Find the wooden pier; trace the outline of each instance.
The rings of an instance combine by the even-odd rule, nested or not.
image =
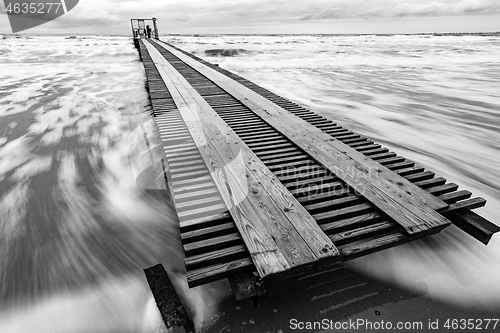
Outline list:
[[[471,194],[411,161],[390,151],[382,146],[335,123],[334,119],[328,119],[279,96],[239,76],[159,40],[136,38],[139,51],[145,68],[154,117],[158,126],[165,154],[165,169],[169,187],[179,219],[181,235],[185,253],[188,284],[192,287],[228,277],[235,292],[242,298],[261,294],[260,286],[286,278],[315,272],[338,262],[349,260],[437,233],[453,224],[486,244],[500,228],[471,211],[486,204],[483,198],[471,198]]]

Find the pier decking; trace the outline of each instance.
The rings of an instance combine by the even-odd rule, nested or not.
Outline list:
[[[243,273],[254,273],[259,283],[268,283],[318,270],[341,261],[348,260],[434,234],[453,224],[485,243],[500,229],[470,210],[483,206],[485,199],[471,198],[471,194],[411,161],[392,152],[380,145],[255,84],[166,43],[150,39],[138,39],[138,47],[146,72],[153,111],[164,147],[167,178],[179,219],[182,240],[185,252],[188,283],[192,287],[227,277],[233,278]]]

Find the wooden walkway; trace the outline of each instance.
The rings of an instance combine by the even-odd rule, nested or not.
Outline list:
[[[324,268],[339,261],[348,260],[436,233],[453,223],[486,244],[499,228],[471,211],[486,204],[483,198],[471,198],[471,193],[444,179],[364,137],[350,131],[325,118],[274,94],[235,74],[231,73],[168,44],[148,39],[139,41],[139,50],[146,72],[153,110],[165,151],[168,183],[179,218],[189,284],[192,287],[222,278],[236,276],[244,272],[255,273],[259,282],[266,283]]]

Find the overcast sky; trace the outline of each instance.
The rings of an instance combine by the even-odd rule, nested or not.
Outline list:
[[[26,31],[26,33],[97,33],[130,34],[130,18],[144,18],[157,17],[160,33],[360,33],[395,33],[500,31],[500,0],[261,0],[80,0],[77,6],[70,12],[54,21]],[[11,32],[3,3],[0,6],[0,32]]]

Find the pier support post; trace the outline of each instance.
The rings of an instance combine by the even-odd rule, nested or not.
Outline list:
[[[182,332],[182,328],[186,333],[195,333],[194,325],[188,315],[167,274],[162,264],[158,264],[156,265],[144,270],[147,280],[163,320],[168,330],[171,328],[176,332]]]
[[[255,275],[248,273],[244,273],[231,276],[228,278],[231,288],[236,299],[239,300],[251,298],[253,303],[255,307],[261,302],[267,299],[267,293],[264,287],[258,284],[257,284]]]

